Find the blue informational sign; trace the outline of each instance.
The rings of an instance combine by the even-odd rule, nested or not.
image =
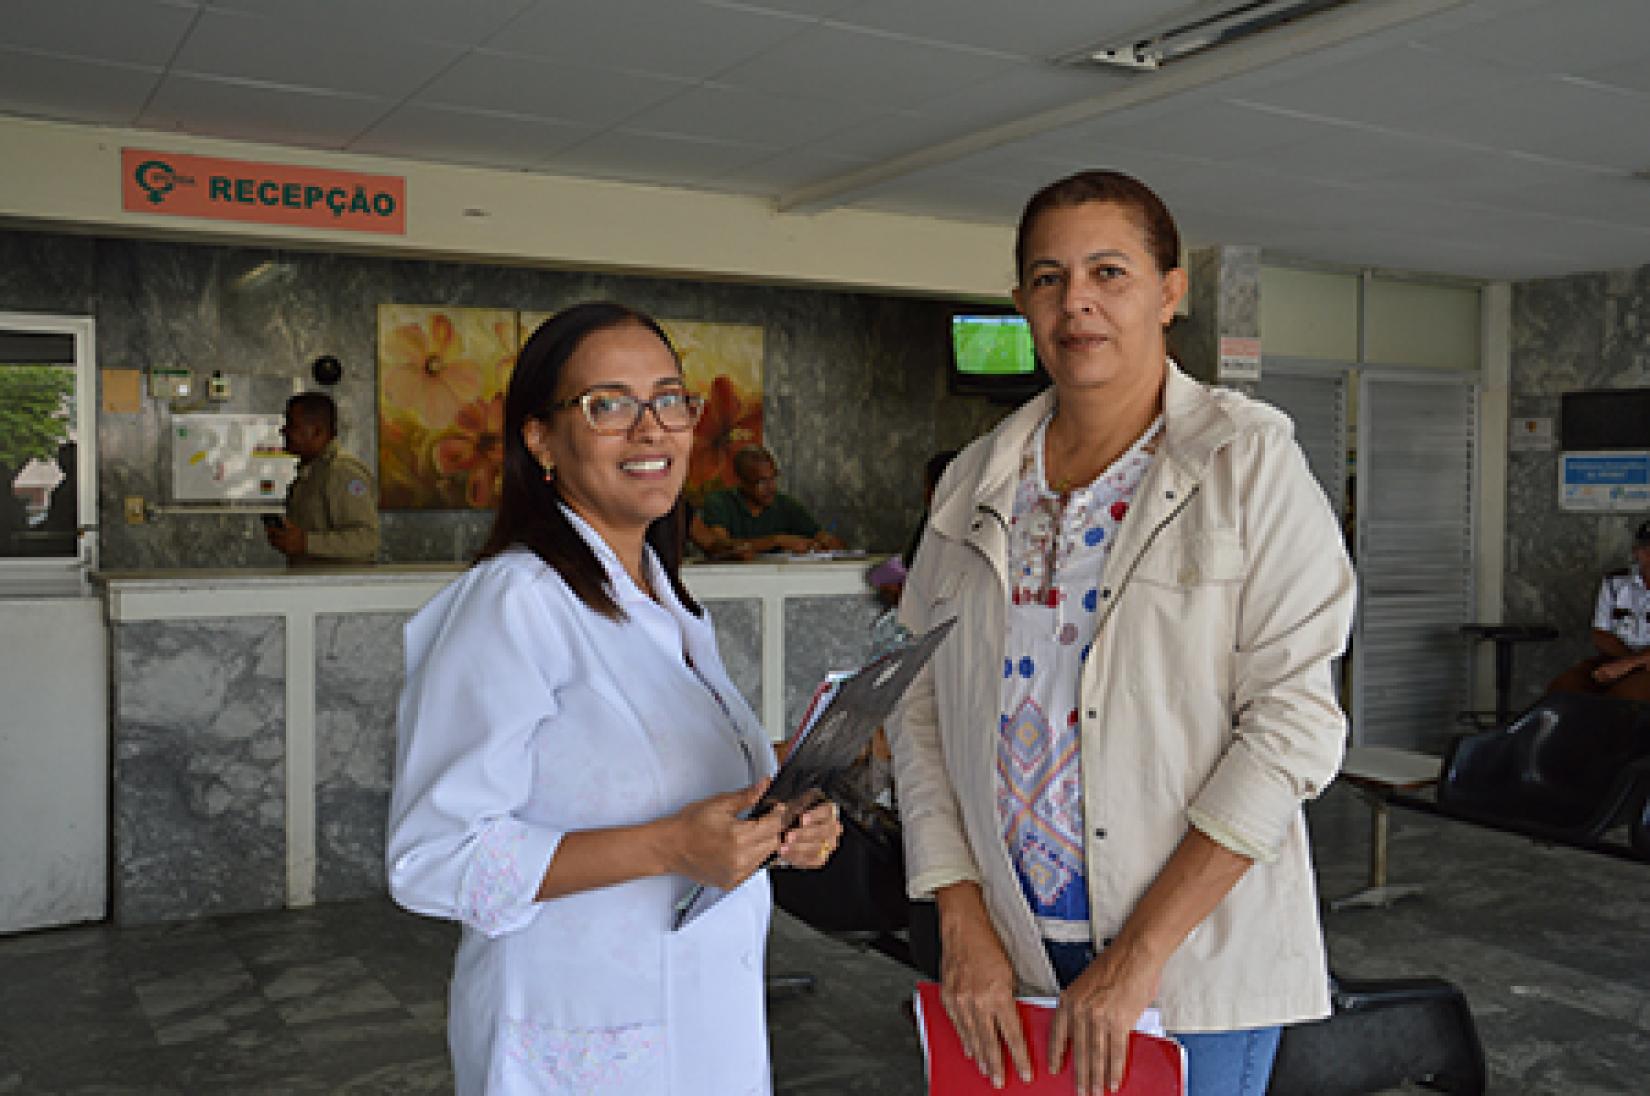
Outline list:
[[[1565,453],[1560,456],[1559,499],[1561,508],[1571,510],[1632,511],[1650,509],[1650,451],[1613,451],[1606,453]]]

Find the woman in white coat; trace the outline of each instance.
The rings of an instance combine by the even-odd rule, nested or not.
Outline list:
[[[739,817],[763,791],[775,763],[765,734],[720,664],[710,623],[681,582],[682,487],[700,400],[686,390],[678,359],[656,322],[619,304],[589,303],[563,310],[523,346],[506,395],[504,485],[493,529],[475,567],[433,599],[409,624],[387,854],[390,893],[409,910],[463,924],[450,997],[449,1034],[457,1091],[463,1094],[760,1094],[770,1091],[761,971],[771,898],[761,865],[774,854],[797,867],[818,867],[834,849],[841,830],[829,805],[814,808],[784,833],[778,810],[755,822]],[[728,892],[706,912],[673,931],[673,908],[697,882]]]

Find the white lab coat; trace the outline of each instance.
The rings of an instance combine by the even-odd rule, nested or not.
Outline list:
[[[387,852],[389,887],[397,902],[420,914],[459,920],[463,927],[450,995],[449,1039],[459,1094],[764,1094],[770,1091],[761,970],[771,902],[768,881],[761,871],[680,932],[670,931],[671,909],[691,884],[681,876],[653,877],[538,903],[533,898],[561,838],[569,832],[639,823],[668,815],[694,800],[744,787],[775,765],[766,735],[721,666],[709,620],[695,618],[680,605],[651,551],[647,554],[657,604],[639,591],[596,532],[568,513],[602,561],[628,622],[615,622],[583,606],[553,570],[523,549],[482,562],[442,591],[409,622]]]

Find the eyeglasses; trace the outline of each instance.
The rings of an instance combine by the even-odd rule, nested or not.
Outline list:
[[[639,423],[645,410],[651,410],[660,427],[668,432],[680,432],[692,429],[701,416],[704,406],[703,398],[681,389],[668,389],[645,401],[622,390],[602,388],[593,388],[577,396],[552,403],[548,407],[553,411],[579,407],[592,430],[601,435],[624,435],[632,431]]]

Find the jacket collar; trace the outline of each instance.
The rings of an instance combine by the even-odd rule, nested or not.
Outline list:
[[[976,516],[981,509],[991,511],[1006,525],[1024,448],[1034,429],[1054,411],[1055,391],[1051,386],[1011,414],[979,444],[985,448],[973,483],[964,482],[934,506],[932,524],[942,535],[964,540],[976,526]],[[1163,401],[1164,430],[1158,454],[1193,484],[1201,479],[1213,454],[1236,437],[1236,422],[1208,387],[1187,376],[1171,358],[1167,364]]]

